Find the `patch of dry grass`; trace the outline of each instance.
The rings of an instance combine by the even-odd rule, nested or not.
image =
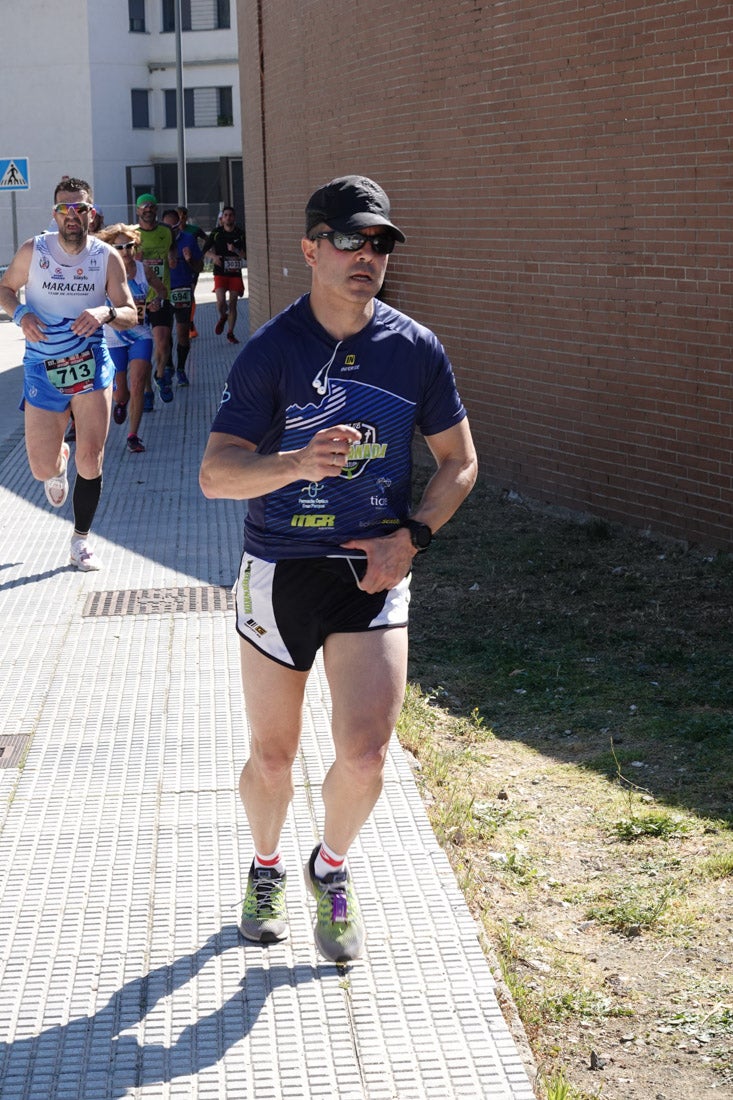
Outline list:
[[[538,1092],[578,1100],[692,1096],[733,1086],[731,859],[733,811],[733,558],[662,544],[598,523],[578,524],[541,515],[480,485],[417,563],[413,587],[410,686],[398,734],[413,754],[433,824],[475,914],[498,957],[539,1065]]]

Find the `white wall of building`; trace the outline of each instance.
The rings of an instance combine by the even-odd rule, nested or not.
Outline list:
[[[58,18],[58,5],[52,0],[30,0],[26,3],[3,4],[2,21],[3,59],[0,68],[0,100],[3,104],[3,117],[0,129],[0,158],[27,157],[29,161],[30,190],[15,192],[19,242],[45,228],[50,220],[53,189],[62,174],[77,174],[88,179],[93,170],[90,80],[85,32],[87,0],[69,0],[64,6],[64,18]],[[12,257],[11,193],[3,191],[0,195],[0,265]]]
[[[28,157],[31,190],[15,192],[18,243],[47,227],[54,186],[64,174],[88,179],[108,224],[134,216],[128,189],[128,168],[133,165],[132,181],[143,189],[153,189],[154,163],[177,162],[177,130],[164,128],[164,90],[176,87],[175,35],[162,32],[162,0],[145,0],[146,33],[130,33],[128,0],[26,0],[2,6],[3,64],[0,68],[0,100],[4,105],[0,142],[0,157]],[[231,29],[183,32],[182,41],[184,87],[232,86],[233,125],[189,128],[185,132],[187,163],[241,158],[241,131],[236,19],[236,0],[231,0]],[[10,192],[0,192],[0,265],[8,263],[14,250]],[[150,130],[132,129],[131,88],[150,89]],[[177,195],[159,196],[166,204],[179,202]]]

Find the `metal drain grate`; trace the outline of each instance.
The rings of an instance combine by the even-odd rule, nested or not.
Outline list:
[[[234,609],[234,596],[229,587],[213,586],[197,587],[161,588],[92,592],[88,596],[82,613],[83,617],[106,617],[168,613],[207,613],[226,612]]]
[[[0,768],[4,769],[8,768],[19,767],[23,758],[26,749],[29,745],[31,740],[31,734],[21,735],[0,735]]]

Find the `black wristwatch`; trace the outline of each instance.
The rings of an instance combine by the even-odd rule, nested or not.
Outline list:
[[[114,306],[110,306],[108,315],[104,323],[109,324],[115,320],[117,316],[117,312]]]
[[[432,540],[432,531],[428,525],[413,519],[407,519],[400,525],[409,530],[412,544],[419,552],[425,551],[429,546]]]

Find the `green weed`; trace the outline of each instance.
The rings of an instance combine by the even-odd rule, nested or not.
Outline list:
[[[547,995],[542,1002],[542,1012],[547,1019],[556,1022],[579,1019],[597,1019],[633,1015],[631,1010],[613,1005],[610,999],[599,992],[580,988]]]
[[[506,859],[503,865],[504,869],[514,877],[515,881],[524,886],[536,880],[537,876],[537,871],[527,858],[519,853],[515,850],[507,854]]]
[[[619,839],[628,842],[632,842],[641,838],[653,837],[667,840],[687,834],[690,830],[690,826],[680,818],[661,811],[653,811],[642,815],[633,814],[629,817],[622,818],[613,823],[610,831]]]
[[[629,887],[622,887],[615,896],[588,906],[586,910],[586,918],[608,926],[615,932],[628,936],[634,936],[654,928],[667,909],[671,898],[677,891],[673,884],[667,884],[657,895],[646,898],[643,890],[634,890]]]
[[[718,854],[707,859],[702,865],[702,872],[706,877],[714,879],[720,879],[733,877],[733,850],[727,852]]]
[[[569,1082],[562,1069],[554,1069],[549,1076],[543,1073],[539,1075],[539,1081],[543,1090],[546,1100],[598,1100],[598,1093],[593,1096],[576,1088]]]

